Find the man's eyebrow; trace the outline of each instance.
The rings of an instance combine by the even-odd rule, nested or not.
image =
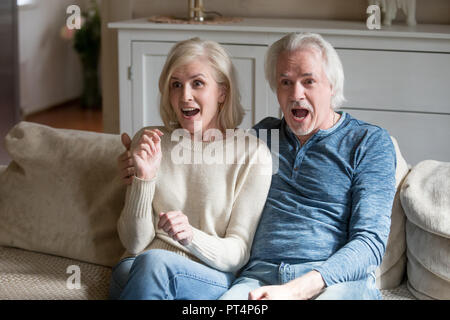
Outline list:
[[[303,77],[312,76],[313,76],[313,73],[304,73],[300,75]],[[287,77],[290,76],[286,73],[281,73],[280,76],[283,77]]]
[[[206,77],[204,74],[200,73],[198,74],[196,74],[190,77],[189,79],[193,79],[199,77],[207,78]],[[171,79],[178,80],[179,80],[177,77],[171,76]]]

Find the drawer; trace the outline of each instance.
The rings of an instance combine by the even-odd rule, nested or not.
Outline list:
[[[344,91],[347,101],[344,105],[345,107],[396,111],[400,110],[425,112],[450,113],[450,54],[390,51],[360,50],[339,49],[338,52],[343,64],[345,77]]]

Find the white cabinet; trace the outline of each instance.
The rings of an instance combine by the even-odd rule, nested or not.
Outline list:
[[[398,140],[400,148],[408,163],[413,165],[424,159],[450,161],[450,57],[450,25],[418,25],[412,28],[405,26],[394,26],[380,30],[368,30],[364,22],[352,22],[312,20],[246,19],[239,23],[218,25],[160,24],[148,22],[145,18],[127,21],[110,23],[109,27],[118,29],[120,108],[120,131],[133,134],[146,125],[160,125],[158,79],[168,51],[178,41],[194,37],[218,41],[228,50],[237,69],[239,86],[246,115],[241,127],[250,127],[266,116],[281,116],[275,95],[270,89],[264,77],[264,57],[269,45],[289,32],[318,32],[337,49],[344,67],[345,78],[344,93],[347,99],[342,109],[360,119],[387,129]]]
[[[384,51],[339,49],[338,53],[342,61],[345,75],[345,94],[348,101],[345,107],[398,111],[450,113],[450,53],[434,53],[395,51]]]

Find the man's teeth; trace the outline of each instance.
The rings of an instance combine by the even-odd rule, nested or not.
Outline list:
[[[309,111],[305,109],[293,109],[292,112],[293,116],[298,119],[303,119],[308,115]]]

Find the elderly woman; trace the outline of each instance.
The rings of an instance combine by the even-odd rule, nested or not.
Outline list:
[[[126,251],[120,262],[114,267],[110,287],[110,298],[131,299],[217,299],[227,290],[235,278],[235,273],[248,262],[252,240],[271,184],[271,155],[266,145],[255,137],[236,128],[242,120],[244,112],[240,103],[234,68],[228,55],[219,44],[195,38],[177,43],[169,54],[159,79],[159,87],[161,95],[160,112],[165,126],[161,128],[143,128],[134,136],[129,153],[124,153],[120,158],[120,165],[130,176],[124,207],[118,222],[118,233]],[[124,144],[127,136],[123,134]]]

